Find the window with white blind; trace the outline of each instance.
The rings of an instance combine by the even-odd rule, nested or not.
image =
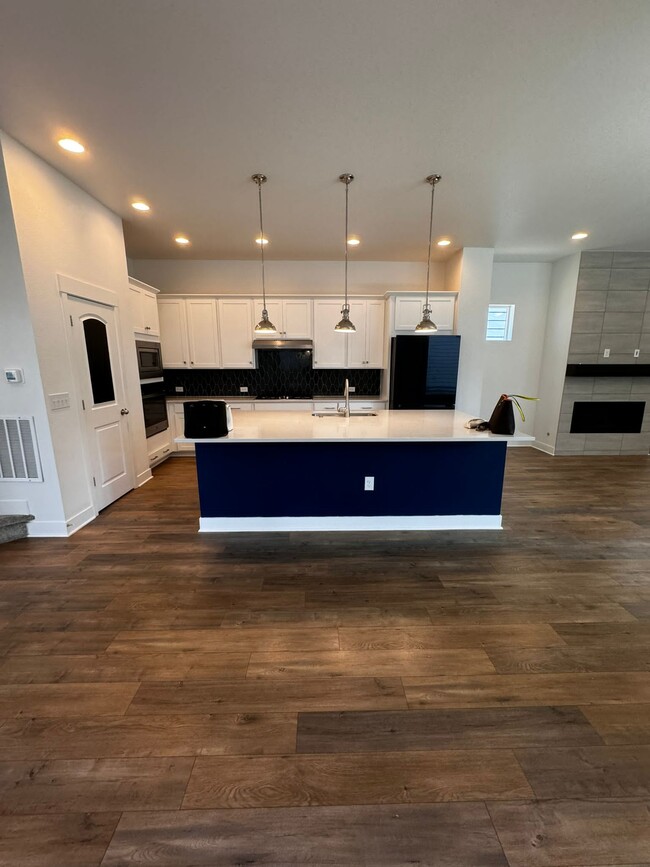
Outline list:
[[[488,309],[486,340],[491,341],[512,341],[515,306],[514,304],[489,304]]]

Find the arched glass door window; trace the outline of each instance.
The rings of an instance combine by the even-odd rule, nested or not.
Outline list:
[[[86,318],[83,322],[84,337],[93,397],[94,405],[115,401],[115,396],[106,324],[98,319]]]

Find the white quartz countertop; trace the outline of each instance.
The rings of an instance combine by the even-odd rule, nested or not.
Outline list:
[[[230,442],[246,443],[269,442],[386,442],[391,441],[414,442],[474,442],[503,441],[519,443],[534,442],[534,436],[518,433],[508,437],[465,429],[464,424],[471,416],[457,411],[441,410],[379,410],[375,416],[329,417],[318,417],[307,411],[297,411],[286,413],[257,411],[253,413],[238,413],[234,421],[234,428],[226,437],[198,439],[176,438],[177,443],[217,443],[226,444]]]

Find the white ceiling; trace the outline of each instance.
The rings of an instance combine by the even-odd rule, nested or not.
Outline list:
[[[500,258],[548,260],[575,250],[570,233],[583,228],[591,233],[583,248],[650,248],[650,0],[109,0],[0,0],[0,126],[126,219],[127,253],[136,258],[199,258],[244,259],[258,257],[256,188],[249,175],[260,170],[270,177],[264,189],[268,257],[278,259],[338,259],[342,255],[344,188],[337,176],[352,171],[350,230],[363,238],[356,257],[377,260],[420,260],[426,257],[430,187],[423,180],[432,171],[443,175],[436,197],[435,233],[452,237],[457,246],[494,246]],[[55,141],[66,132],[86,143],[88,153],[78,158],[60,151]],[[140,217],[128,206],[134,196],[151,202],[152,214]],[[185,232],[194,242],[182,251],[171,240],[175,232]]]

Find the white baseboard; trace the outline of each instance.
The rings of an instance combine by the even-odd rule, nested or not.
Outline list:
[[[375,531],[398,530],[499,530],[502,526],[502,515],[419,516],[338,516],[316,517],[297,516],[275,517],[200,517],[199,532],[256,532],[323,531]]]
[[[68,537],[72,535],[84,526],[91,522],[97,515],[93,506],[89,506],[64,521],[42,521],[34,520],[27,525],[29,537]]]
[[[536,449],[552,456],[555,454],[555,448],[552,446],[542,442],[536,439],[532,444],[531,442],[532,447]]]
[[[40,521],[34,520],[27,525],[29,537],[66,537],[70,535],[67,525],[65,521]]]
[[[140,487],[153,478],[153,476],[150,468],[147,469],[136,475],[136,487]]]

